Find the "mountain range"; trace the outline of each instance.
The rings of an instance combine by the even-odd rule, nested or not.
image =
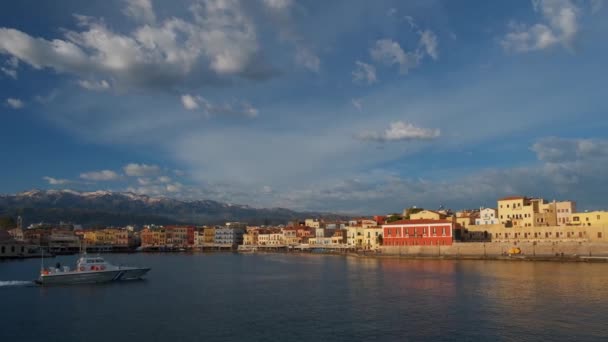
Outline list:
[[[299,212],[283,208],[254,208],[249,206],[231,204],[210,200],[197,200],[189,201],[163,197],[155,197],[127,192],[100,191],[90,192],[83,192],[71,190],[32,190],[14,194],[0,195],[0,215],[22,216],[24,225],[39,222],[57,223],[61,221],[77,223],[86,226],[112,226],[152,224],[221,224],[227,221],[239,221],[254,224],[283,224],[291,220],[309,217],[321,217],[327,219],[347,218],[345,215],[313,212]]]

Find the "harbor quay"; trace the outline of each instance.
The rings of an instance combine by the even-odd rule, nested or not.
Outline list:
[[[62,223],[58,225],[46,224],[0,230],[0,258],[33,257],[44,251],[49,254],[71,254],[84,250],[99,253],[122,252],[207,252],[230,251],[246,253],[271,252],[325,253],[370,256],[390,256],[432,258],[510,258],[520,260],[548,259],[592,261],[608,260],[608,211],[578,212],[574,201],[548,202],[542,199],[519,196],[510,196],[497,200],[497,207],[455,211],[447,209],[432,210],[414,207],[405,208],[401,213],[352,218],[347,220],[326,220],[322,218],[306,218],[275,226],[258,226],[240,222],[227,222],[222,225],[197,226],[193,225],[155,225],[118,227],[88,228]]]

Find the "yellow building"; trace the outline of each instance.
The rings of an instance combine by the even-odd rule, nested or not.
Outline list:
[[[436,220],[445,219],[446,215],[435,211],[429,210],[422,210],[422,211],[415,213],[410,214],[410,219],[412,220],[425,219]]]
[[[320,228],[321,226],[321,222],[317,219],[307,218],[309,219],[305,219],[305,226],[307,227],[316,228]]]
[[[374,250],[378,249],[381,245],[380,243],[382,239],[382,227],[377,227],[371,228],[364,228],[363,245],[363,249]]]
[[[363,248],[363,242],[365,234],[365,228],[359,225],[360,226],[351,226],[347,227],[347,244],[350,246],[359,248]]]
[[[571,217],[572,219],[570,225],[579,226],[595,226],[608,227],[608,211],[593,211],[591,212],[577,213],[573,213]]]
[[[204,227],[203,232],[203,240],[204,244],[214,244],[215,240],[215,228],[213,227]]]
[[[570,220],[570,216],[576,207],[575,202],[569,201],[551,202],[547,202],[543,199],[535,198],[534,199],[521,196],[515,196],[511,197],[506,197],[498,200],[498,218],[501,223],[511,227],[535,227],[548,226],[567,225]]]

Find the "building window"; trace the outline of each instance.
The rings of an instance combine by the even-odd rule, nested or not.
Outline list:
[[[600,215],[597,215],[597,220],[600,220]]]
[[[597,238],[602,238],[602,232],[598,232],[597,236],[599,237]]]

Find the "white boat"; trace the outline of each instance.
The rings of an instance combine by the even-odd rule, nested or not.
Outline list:
[[[151,268],[144,268],[112,265],[99,256],[89,256],[85,254],[79,258],[76,264],[76,268],[72,270],[68,266],[49,268],[42,268],[40,276],[36,282],[41,285],[64,284],[99,283],[114,281],[141,279]]]

